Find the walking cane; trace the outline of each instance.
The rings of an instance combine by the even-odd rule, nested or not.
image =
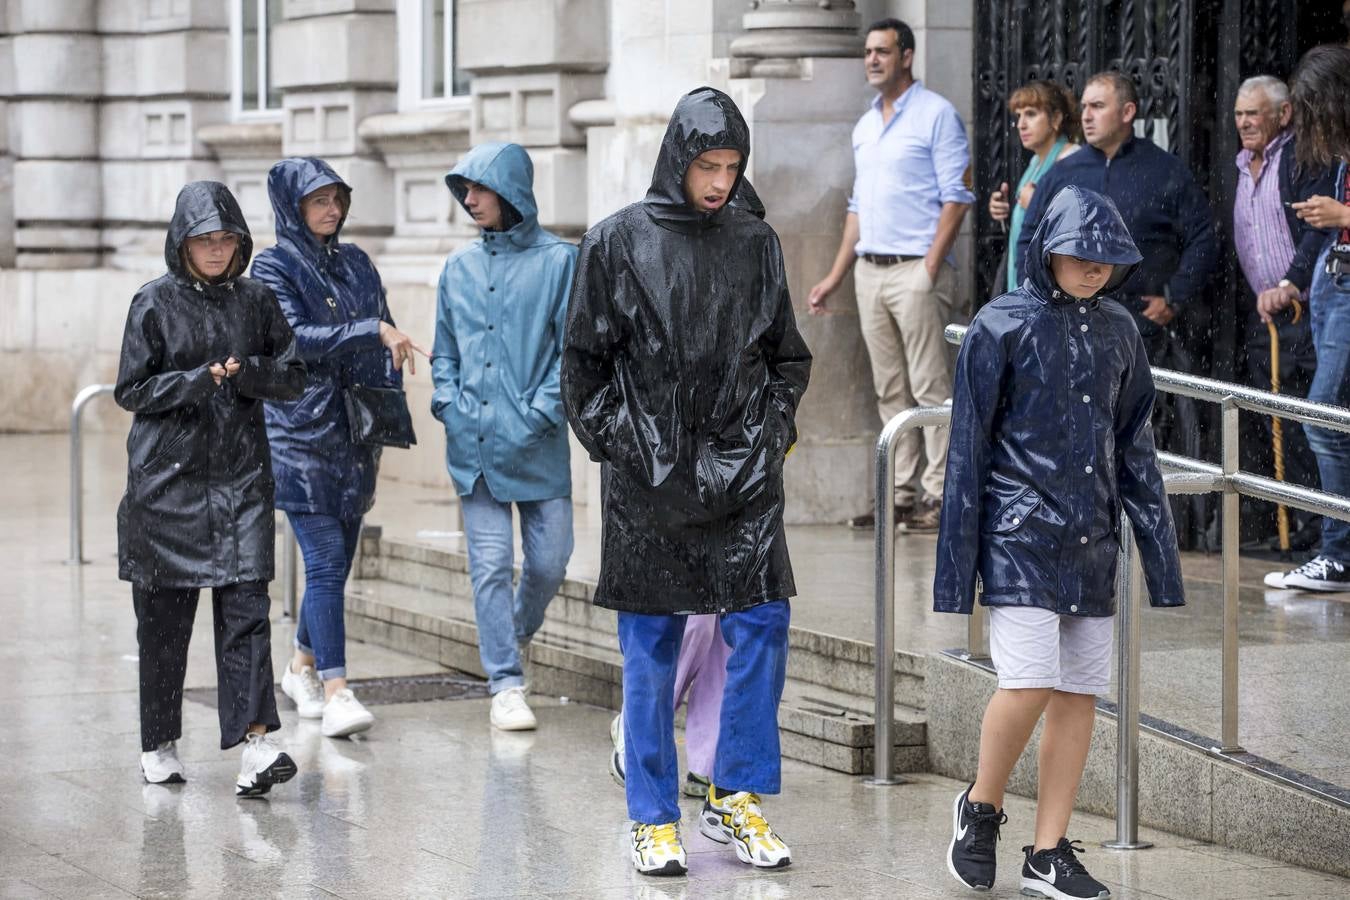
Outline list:
[[[1275,477],[1278,482],[1285,481],[1282,423],[1278,416],[1272,416],[1272,439]],[[1276,394],[1280,393],[1279,359],[1279,336],[1275,321],[1271,320],[1267,322],[1271,348],[1271,392]],[[1281,557],[1286,560],[1290,558],[1290,542],[1288,510],[1284,504],[1277,504],[1277,522]],[[1292,322],[1297,323],[1302,315],[1302,304],[1297,300],[1292,300],[1294,314]]]

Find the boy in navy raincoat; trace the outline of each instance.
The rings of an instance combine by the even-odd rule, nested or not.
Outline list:
[[[989,610],[991,653],[1000,681],[983,720],[977,780],[956,798],[947,868],[965,886],[985,891],[994,885],[995,852],[1007,779],[1039,719],[1046,717],[1039,758],[1039,787],[1034,844],[1024,847],[1023,892],[1058,898],[1101,898],[1110,894],[1075,858],[1080,848],[1065,836],[1094,727],[1095,697],[1109,688],[1114,612],[1114,586],[1122,508],[1132,524],[1153,606],[1179,606],[1185,603],[1176,537],[1159,470],[1151,425],[1154,391],[1143,340],[1129,312],[1112,296],[1142,259],[1111,200],[1073,185],[1055,195],[1034,234],[1024,284],[984,306],[969,328],[958,358],[934,593],[936,611],[971,613],[978,587]]]

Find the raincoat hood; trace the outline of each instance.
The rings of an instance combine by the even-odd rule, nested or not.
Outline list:
[[[730,193],[731,198],[736,198],[744,177],[750,150],[749,129],[738,108],[728,95],[711,87],[701,87],[683,96],[677,104],[666,131],[654,170],[651,186],[643,202],[648,215],[662,226],[678,230],[712,227],[720,223],[723,211],[730,203],[711,213],[699,211],[689,204],[684,193],[685,176],[689,167],[698,156],[711,150],[734,149],[741,153],[741,167]]]
[[[268,176],[268,189],[274,212],[277,241],[309,254],[317,254],[325,245],[336,246],[350,209],[351,189],[324,160],[311,157],[294,157],[284,159],[273,165]],[[328,185],[338,185],[345,196],[346,209],[333,235],[322,241],[312,233],[306,224],[300,210],[301,201],[307,195]]]
[[[744,209],[762,220],[766,218],[766,210],[760,198],[748,178],[742,178],[740,185],[730,201],[731,206]]]
[[[1027,277],[1043,297],[1056,298],[1062,296],[1050,267],[1050,254],[1055,253],[1115,266],[1111,277],[1097,295],[1111,294],[1126,281],[1143,260],[1112,199],[1090,190],[1069,184],[1055,195],[1033,235],[1027,257]]]
[[[170,272],[186,281],[196,281],[186,268],[180,252],[182,245],[187,238],[217,231],[227,231],[239,235],[240,241],[234,264],[225,277],[231,280],[245,270],[251,258],[253,245],[249,229],[238,203],[225,185],[215,181],[197,181],[188,183],[179,192],[165,241],[165,262]]]
[[[470,182],[483,185],[491,189],[511,210],[503,209],[504,232],[510,242],[519,246],[532,246],[538,235],[538,208],[533,192],[533,163],[524,148],[515,143],[489,142],[473,147],[445,177],[446,184],[459,203],[468,212],[465,202]]]

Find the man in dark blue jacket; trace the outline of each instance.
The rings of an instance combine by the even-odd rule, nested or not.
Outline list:
[[[1116,72],[1102,72],[1089,79],[1082,97],[1082,125],[1088,147],[1056,163],[1036,187],[1017,246],[1019,280],[1027,276],[1026,255],[1032,236],[1053,197],[1067,184],[1086,188],[1112,198],[1144,261],[1119,294],[1120,302],[1133,314],[1153,361],[1164,346],[1165,330],[1175,318],[1203,304],[1206,286],[1220,256],[1207,200],[1182,160],[1132,133],[1138,98],[1132,81]]]

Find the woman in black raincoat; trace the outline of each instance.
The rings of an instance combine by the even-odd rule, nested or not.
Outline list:
[[[304,558],[305,587],[292,659],[282,675],[282,689],[296,704],[300,718],[320,718],[322,734],[331,737],[347,736],[371,728],[374,718],[347,686],[343,591],[357,549],[363,515],[373,506],[381,447],[352,441],[343,391],[353,385],[401,388],[401,368],[405,358],[412,366],[414,349],[426,354],[392,324],[380,276],[368,256],[358,246],[338,241],[350,208],[351,188],[320,158],[289,158],[276,163],[269,173],[268,188],[276,223],[277,245],[262,252],[253,265],[253,276],[272,288],[296,335],[298,352],[308,368],[303,396],[293,402],[267,404],[266,417],[276,479],[276,507],[286,512]]]
[[[788,865],[790,853],[760,814],[758,794],[780,790],[780,757],[776,719],[786,663],[789,597],[795,594],[783,524],[783,461],[796,436],[795,411],[807,384],[812,358],[797,329],[777,235],[753,213],[726,205],[740,185],[750,149],[748,127],[732,100],[721,91],[702,87],[681,99],[669,123],[647,196],[591,228],[582,242],[564,338],[562,385],[567,416],[580,442],[602,466],[603,528],[601,570],[594,602],[616,610],[624,659],[624,738],[632,861],[643,874],[678,874],[687,865],[679,834],[672,700],[677,657],[687,614],[717,613],[730,651],[713,782],[699,822],[703,834],[734,847],[743,863],[768,867]]]
[[[270,289],[242,275],[253,251],[250,234],[236,201],[224,185],[206,181],[187,184],[179,194],[164,246],[168,273],[142,287],[132,300],[125,329],[115,394],[118,404],[135,414],[128,439],[128,482],[118,513],[119,577],[132,582],[138,629],[143,775],[152,784],[185,780],[175,745],[180,736],[183,681],[199,589],[212,588],[222,750],[248,740],[235,791],[242,796],[260,795],[295,775],[295,765],[269,733],[280,727],[273,691],[267,583],[273,578],[273,487],[262,401],[296,398],[305,380],[293,335]]]

